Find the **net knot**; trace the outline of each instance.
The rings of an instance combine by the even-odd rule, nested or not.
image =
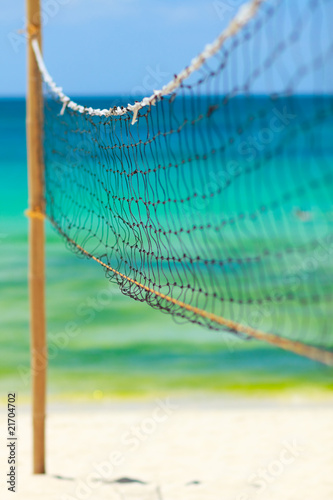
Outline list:
[[[67,97],[66,96],[63,100],[63,104],[62,108],[60,112],[60,116],[64,115],[64,113],[68,104],[70,101],[71,100]]]
[[[141,103],[136,101],[134,105],[128,105],[128,110],[129,108],[131,112],[132,110],[133,116],[131,124],[134,125],[137,121],[137,117],[138,111],[142,108]]]
[[[36,209],[26,209],[24,213],[25,216],[29,218],[33,218],[41,220],[44,220],[45,216],[45,215],[42,210],[38,207],[34,208]]]
[[[41,24],[35,24],[31,23],[27,25],[26,30],[28,37],[32,39],[37,37],[39,35],[41,26],[39,25]]]

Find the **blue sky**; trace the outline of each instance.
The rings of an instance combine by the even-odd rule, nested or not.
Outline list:
[[[51,75],[68,95],[75,95],[150,94],[154,88],[159,88],[183,67],[223,30],[244,0],[42,0],[43,19],[44,57]],[[26,51],[24,35],[17,32],[24,27],[25,0],[2,1],[0,12],[0,65],[4,70],[0,79],[0,95],[25,95]],[[291,10],[301,2],[284,0]],[[325,7],[333,16],[332,1]]]
[[[168,81],[176,71],[181,70],[204,46],[218,35],[230,17],[242,2],[241,0],[232,0],[223,14],[216,6],[219,2],[203,0],[43,0],[44,22],[43,32],[44,42],[44,56],[51,74],[57,83],[61,84],[68,94],[100,94],[125,93],[134,87],[150,87],[156,82],[159,87]],[[0,80],[0,95],[25,95],[25,37],[16,33],[24,27],[25,4],[24,0],[16,0],[11,2],[2,1],[0,16],[0,66],[6,70]]]

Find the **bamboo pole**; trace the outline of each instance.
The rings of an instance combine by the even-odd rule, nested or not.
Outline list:
[[[27,100],[26,119],[27,141],[28,173],[29,207],[28,213],[29,219],[29,277],[31,348],[32,401],[33,423],[33,473],[38,474],[45,473],[45,420],[46,386],[47,352],[46,341],[44,287],[45,289],[44,256],[44,192],[43,139],[43,114],[41,78],[31,45],[31,39],[36,36],[41,47],[41,27],[40,0],[26,0],[28,41],[27,54],[28,58],[27,79]]]

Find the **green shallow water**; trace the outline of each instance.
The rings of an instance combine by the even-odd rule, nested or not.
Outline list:
[[[226,334],[206,330],[191,324],[177,325],[171,318],[120,294],[116,286],[106,281],[101,270],[89,261],[78,259],[66,250],[62,242],[50,233],[47,245],[47,305],[49,352],[50,357],[48,379],[50,396],[55,398],[64,397],[90,399],[96,397],[96,391],[102,391],[103,397],[143,397],[167,393],[222,392],[261,394],[287,392],[291,389],[306,391],[333,391],[332,380],[333,370],[314,362],[254,341],[243,341]],[[6,291],[2,303],[2,330],[0,350],[0,386],[3,393],[13,389],[25,397],[30,392],[28,316],[25,243],[21,241],[17,248],[11,243],[7,247],[8,253],[1,274],[7,278],[1,282]],[[12,267],[18,258],[20,264]]]
[[[50,357],[48,380],[50,396],[54,398],[67,397],[85,399],[104,397],[145,397],[164,393],[225,392],[255,394],[279,393],[291,390],[332,393],[333,370],[297,356],[253,341],[243,341],[224,333],[207,330],[192,324],[177,324],[171,317],[122,295],[116,286],[106,280],[102,269],[94,263],[74,256],[51,227],[47,224],[47,310]],[[0,131],[0,148],[3,152],[1,161],[0,208],[1,221],[0,238],[0,255],[1,259],[0,278],[1,311],[0,362],[0,382],[1,392],[17,391],[24,399],[30,392],[27,275],[27,221],[23,215],[27,202],[24,124],[24,101],[17,100],[8,130],[5,126],[9,102],[0,100]],[[317,327],[321,322],[325,320],[318,314]]]

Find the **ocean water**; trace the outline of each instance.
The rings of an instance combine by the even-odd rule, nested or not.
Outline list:
[[[116,285],[105,279],[103,271],[96,263],[79,258],[71,252],[53,228],[47,222],[47,325],[50,357],[49,380],[50,394],[55,397],[103,398],[124,395],[149,395],[174,392],[234,391],[267,392],[295,387],[299,390],[319,387],[332,390],[332,370],[317,363],[254,341],[244,341],[222,332],[214,332],[189,323],[179,324],[169,316],[121,294]],[[27,175],[25,133],[25,103],[23,99],[0,99],[0,125],[1,179],[0,190],[1,316],[2,328],[0,358],[0,385],[4,391],[15,390],[26,396],[30,390],[29,363],[29,340],[27,274],[27,219],[23,216],[27,205]],[[286,207],[289,215],[298,210],[301,217],[311,219],[310,224],[298,226],[306,242],[329,234],[333,222],[329,183],[322,183],[321,187],[311,194],[311,204],[308,191],[300,191]],[[278,197],[287,190],[292,178],[296,188],[316,176],[316,165],[307,159],[306,151],[301,159],[290,146],[287,159],[293,167],[290,178],[280,176],[278,159],[269,174],[274,196]],[[310,324],[304,316],[301,324],[308,323],[307,339],[311,338],[314,343],[329,345],[331,337],[326,331],[331,289],[326,279],[322,279],[326,299],[325,306],[312,313]],[[332,122],[321,130],[321,143],[317,153],[321,166],[321,174],[329,172],[332,164],[326,160],[332,156],[331,132]],[[227,210],[232,214],[236,209],[250,212],[256,206],[252,196],[240,196],[237,201],[232,197],[225,200]],[[260,203],[268,203],[273,195],[260,184],[263,173],[258,171],[252,181]],[[225,239],[232,242],[229,249],[236,248],[239,234],[229,228]],[[249,227],[241,243],[249,248],[255,244]],[[326,278],[331,269],[331,259],[319,270]],[[85,98],[96,107],[104,107],[105,100],[99,102],[96,98]],[[247,191],[248,181],[238,187],[244,195]],[[304,308],[296,311],[295,322],[304,314]],[[298,106],[310,106],[309,101],[298,101]],[[263,104],[258,100],[252,104],[259,109]],[[268,221],[265,231],[266,236],[270,226]],[[217,212],[213,204],[209,210]],[[280,239],[276,238],[275,243],[278,247]]]

